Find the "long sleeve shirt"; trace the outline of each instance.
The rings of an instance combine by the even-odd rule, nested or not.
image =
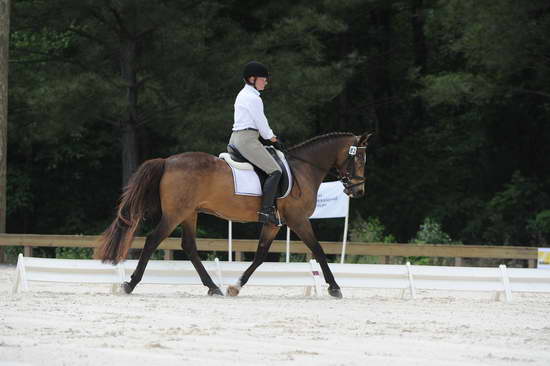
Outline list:
[[[261,137],[264,139],[268,140],[275,136],[264,113],[263,103],[258,90],[249,85],[245,85],[243,89],[239,93],[236,98],[234,106],[234,118],[233,131],[242,130],[248,128],[253,128],[258,130]]]

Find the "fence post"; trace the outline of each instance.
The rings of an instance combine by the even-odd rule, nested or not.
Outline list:
[[[23,251],[23,255],[26,257],[32,257],[32,255],[33,247],[29,246],[24,246]]]
[[[512,293],[511,291],[509,278],[506,265],[501,264],[499,267],[501,274],[501,279],[502,283],[506,301],[509,302],[512,300]]]
[[[409,282],[409,286],[411,298],[415,299],[416,297],[416,292],[414,283],[412,267],[409,261],[407,261],[406,264],[407,274]],[[404,293],[403,291],[402,296],[403,298]]]
[[[238,251],[235,251],[235,261],[242,261],[242,252]]]
[[[23,291],[28,291],[29,288],[26,276],[25,265],[25,260],[24,256],[20,253],[18,256],[17,269],[17,277],[13,288],[12,293],[17,293],[20,289]]]

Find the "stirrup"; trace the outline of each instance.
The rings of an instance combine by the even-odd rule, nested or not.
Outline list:
[[[276,225],[277,226],[281,226],[285,223],[281,220],[278,210],[272,207],[271,208],[264,210],[258,212],[258,221],[265,224],[267,223]]]

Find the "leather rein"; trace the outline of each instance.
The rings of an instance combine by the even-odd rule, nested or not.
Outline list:
[[[332,167],[327,174],[336,178],[342,182],[345,188],[345,192],[348,193],[351,188],[364,184],[366,181],[366,177],[356,175],[356,169],[354,164],[358,149],[366,149],[366,146],[359,147],[354,145],[351,145],[348,151],[348,154],[346,159],[340,168],[337,168],[337,174],[331,173]],[[322,171],[326,171],[326,168],[319,167],[319,166],[309,161],[298,156],[294,155],[287,151],[282,151],[287,155],[292,158],[299,160],[308,164]],[[351,183],[353,179],[357,179],[360,181],[356,183]]]

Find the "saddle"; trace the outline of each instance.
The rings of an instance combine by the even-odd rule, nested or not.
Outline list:
[[[228,165],[234,170],[246,170],[255,172],[262,187],[267,177],[267,173],[251,163],[239,152],[235,145],[229,144],[227,147],[228,153],[221,153],[218,158],[225,160]],[[265,146],[267,150],[273,157],[281,169],[282,173],[276,195],[276,198],[282,198],[287,196],[290,191],[292,183],[292,175],[283,153],[271,146]],[[233,171],[235,177],[236,176],[235,171]]]

